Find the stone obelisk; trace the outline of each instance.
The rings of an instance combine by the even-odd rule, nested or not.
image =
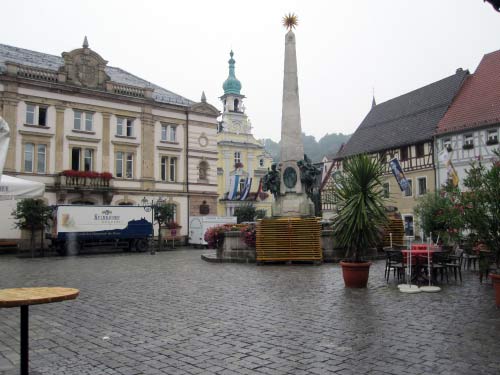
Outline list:
[[[281,178],[280,189],[280,193],[277,197],[273,207],[273,216],[309,216],[314,215],[314,205],[308,197],[301,179],[301,172],[297,162],[304,159],[304,150],[302,138],[299,95],[298,86],[296,46],[295,35],[292,29],[296,24],[296,16],[290,15],[284,19],[285,26],[289,28],[285,38],[284,78],[283,83],[282,117],[281,130],[281,152],[279,165]]]

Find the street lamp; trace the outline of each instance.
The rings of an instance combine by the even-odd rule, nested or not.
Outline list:
[[[163,206],[165,202],[164,198],[160,196],[154,204],[152,201],[153,219],[157,219],[159,226],[159,237],[158,235],[159,242],[158,247],[159,245],[159,251],[162,251],[162,245],[163,239],[162,241],[161,224],[162,224],[160,219],[159,221],[159,208]],[[154,247],[152,247],[152,254],[154,254]]]
[[[147,212],[151,211],[151,223],[153,227],[154,225],[154,210],[153,205],[151,200],[151,205],[149,204],[149,200],[144,196],[142,200],[141,199],[141,203],[145,210]],[[153,255],[155,254],[154,243],[153,238],[152,238],[150,242],[150,254]],[[154,230],[153,232],[153,236],[154,236]]]

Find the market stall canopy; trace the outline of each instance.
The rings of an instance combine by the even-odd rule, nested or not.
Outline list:
[[[44,183],[28,180],[26,180],[2,174],[8,150],[10,138],[10,130],[7,122],[0,116],[0,200],[17,199],[42,197],[44,193],[45,187]]]
[[[44,193],[45,187],[43,183],[14,177],[7,175],[2,175],[0,181],[0,200],[17,199],[31,198],[42,197]]]

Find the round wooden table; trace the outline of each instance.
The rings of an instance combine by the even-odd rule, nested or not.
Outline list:
[[[20,375],[28,375],[29,371],[29,305],[41,304],[57,302],[74,299],[79,295],[79,289],[57,287],[35,287],[31,288],[0,289],[0,308],[4,308],[21,307],[21,325],[20,329],[21,361],[20,365],[21,369]]]

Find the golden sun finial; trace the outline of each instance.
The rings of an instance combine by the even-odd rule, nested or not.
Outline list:
[[[293,13],[289,13],[289,14],[284,16],[282,20],[283,24],[284,27],[290,30],[291,30],[297,26],[298,24],[298,20],[297,16]]]

